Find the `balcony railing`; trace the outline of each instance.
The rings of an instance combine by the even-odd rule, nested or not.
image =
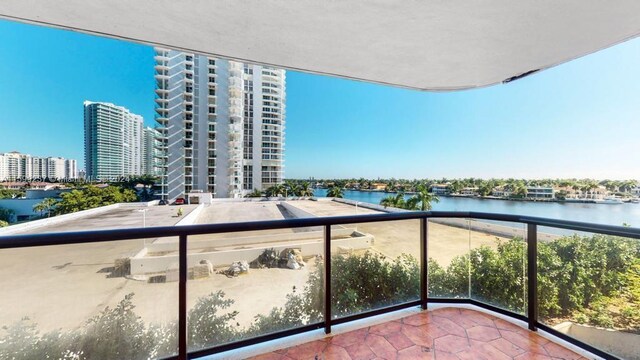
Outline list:
[[[327,333],[331,333],[332,326],[405,308],[419,306],[426,309],[430,303],[461,303],[470,304],[527,322],[530,330],[535,331],[539,329],[604,358],[617,359],[621,355],[609,353],[585,340],[567,335],[551,325],[556,321],[549,315],[540,316],[540,309],[554,308],[560,312],[564,299],[549,297],[549,283],[538,283],[543,271],[562,271],[555,268],[538,268],[549,257],[548,246],[563,236],[563,231],[597,234],[594,238],[604,244],[617,241],[632,246],[640,237],[640,229],[515,215],[468,212],[438,212],[434,211],[291,219],[285,220],[90,231],[0,236],[0,252],[14,252],[24,248],[34,249],[46,247],[46,254],[55,253],[58,245],[61,251],[68,251],[70,247],[101,243],[108,244],[139,239],[174,239],[156,243],[156,256],[176,257],[177,297],[177,328],[167,327],[162,336],[178,339],[173,351],[146,355],[157,358],[186,359],[213,354],[321,328]],[[194,278],[194,268],[203,254],[193,249],[195,241],[210,241],[209,246],[228,246],[248,232],[255,239],[255,232],[264,232],[266,237],[275,235],[269,232],[278,229],[302,229],[298,234],[315,231],[322,234],[316,268],[317,278],[306,283],[317,290],[310,292],[316,297],[315,314],[296,326],[255,328],[241,336],[232,336],[219,340],[226,327],[216,327],[218,333],[198,337],[199,344],[190,343],[196,334],[188,332],[192,325],[188,306],[189,292],[187,287],[190,271]],[[338,288],[344,285],[337,277],[348,264],[348,257],[340,253],[357,251],[360,245],[370,245],[374,240],[367,233],[378,231],[380,224],[393,225],[385,230],[392,236],[399,233],[397,223],[414,240],[401,238],[387,244],[389,254],[404,254],[405,250],[416,255],[415,274],[420,280],[405,284],[391,284],[402,290],[395,298],[388,298],[371,306],[365,306],[366,299],[355,297],[359,289]],[[517,279],[511,283],[488,285],[479,269],[492,256],[506,249],[503,245],[512,248],[509,266],[503,270],[502,279]],[[443,266],[431,259],[443,251],[448,253],[441,257],[450,259],[449,267],[463,280],[446,285],[442,279]],[[449,233],[438,233],[441,226],[463,230],[463,236],[451,238]],[[580,270],[581,254],[571,254],[574,260],[566,274]],[[395,266],[411,268],[411,258],[400,255]],[[256,302],[269,301],[269,296],[247,290],[247,297],[256,296]],[[202,239],[202,235],[233,234],[232,239]],[[368,264],[377,262],[375,255],[367,255],[357,260]],[[233,324],[233,313],[223,311],[217,315]],[[370,284],[376,285],[377,274],[364,274]],[[213,306],[227,307],[228,303],[221,296]],[[486,244],[494,238],[503,238],[496,248]],[[60,264],[60,271],[73,271],[71,263]],[[142,270],[131,263],[131,274]],[[47,306],[46,294],[40,300],[43,308]],[[600,291],[596,280],[592,291]],[[96,253],[110,247],[96,247]],[[572,241],[582,242],[581,237],[574,237]],[[276,314],[257,313],[258,317]],[[599,235],[614,237],[600,239]],[[605,265],[600,272],[608,271]],[[511,278],[507,272],[515,272]]]

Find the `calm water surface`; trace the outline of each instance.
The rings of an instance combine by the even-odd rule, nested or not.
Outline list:
[[[640,227],[640,204],[627,203],[614,205],[608,204],[556,203],[496,200],[469,198],[441,197],[440,202],[432,204],[434,211],[468,211],[511,214],[533,216],[610,225],[620,225],[627,223],[634,227]],[[376,192],[344,191],[344,198],[357,201],[378,204],[384,197],[395,194],[390,193]],[[315,196],[320,197],[326,196],[326,189],[314,189]]]

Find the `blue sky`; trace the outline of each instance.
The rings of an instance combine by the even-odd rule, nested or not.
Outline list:
[[[451,177],[499,177],[538,178],[547,177],[640,178],[640,53],[640,40],[633,40],[506,85],[449,93],[421,92],[296,72],[287,72],[287,109],[286,174],[287,178],[360,177],[432,178]],[[83,161],[82,101],[87,100],[114,102],[144,116],[147,124],[153,125],[153,53],[150,47],[70,32],[0,21],[0,152],[15,150],[42,156],[62,156]]]

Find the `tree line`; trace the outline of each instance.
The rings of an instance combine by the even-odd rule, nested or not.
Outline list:
[[[568,179],[517,179],[513,178],[503,179],[459,178],[424,179],[377,179],[351,178],[349,179],[323,179],[313,180],[315,184],[325,188],[339,187],[344,189],[359,190],[381,190],[388,192],[414,192],[418,190],[418,186],[430,187],[436,184],[447,184],[451,193],[457,193],[466,188],[478,188],[478,194],[482,196],[491,195],[492,190],[498,187],[503,187],[513,193],[522,193],[528,187],[564,187],[585,192],[590,191],[600,186],[604,186],[609,191],[619,195],[628,194],[638,187],[639,181],[634,179],[624,180],[612,180],[578,179],[574,178]],[[297,182],[309,180],[289,180]]]

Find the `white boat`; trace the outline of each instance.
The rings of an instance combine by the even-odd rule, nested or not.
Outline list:
[[[623,202],[620,198],[612,197],[606,197],[601,201],[598,203],[607,204],[622,204]]]

